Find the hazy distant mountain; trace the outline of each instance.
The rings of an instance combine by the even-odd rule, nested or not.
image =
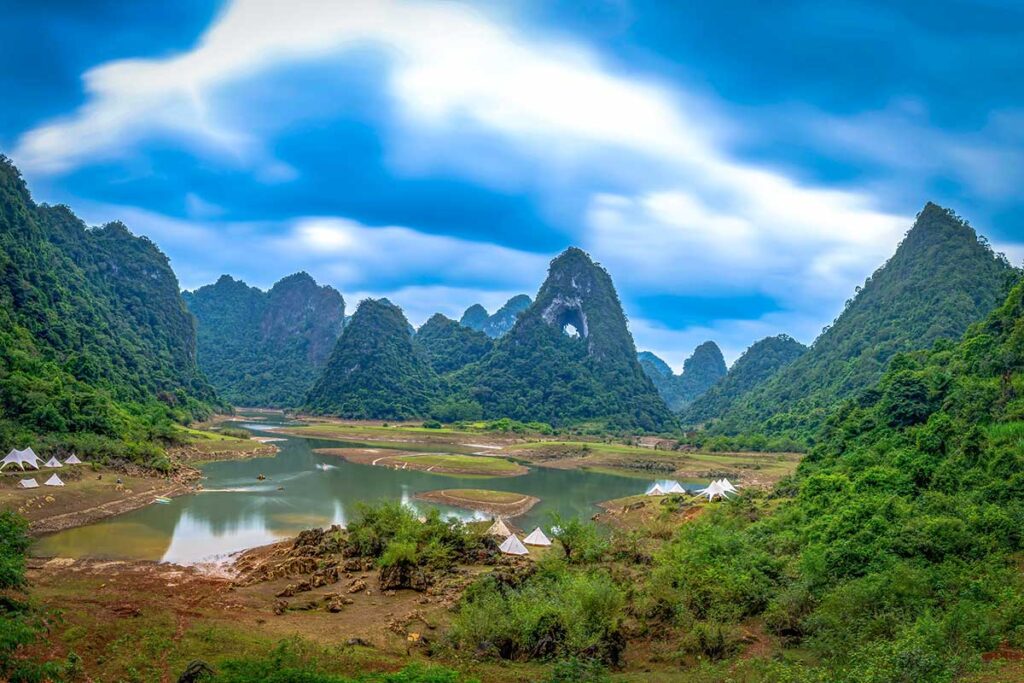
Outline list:
[[[511,298],[497,311],[492,316],[479,304],[474,304],[465,311],[460,321],[461,325],[484,333],[491,338],[497,338],[502,336],[512,329],[516,321],[518,314],[526,310],[532,303],[530,297],[524,294],[520,294]]]
[[[496,342],[494,350],[478,362],[453,376],[463,395],[479,403],[485,416],[508,416],[518,419],[562,423],[589,421],[606,423],[616,428],[668,429],[675,421],[640,366],[620,303],[608,273],[580,250],[572,247],[552,261],[547,278],[531,306],[519,316],[511,331]]]
[[[224,274],[216,283],[183,294],[187,303],[197,320],[198,334],[198,360],[201,368],[223,397],[236,405],[278,407],[296,407],[302,404],[308,391],[324,366],[342,330],[345,307],[343,296],[330,286],[319,286],[307,273],[301,272],[282,279],[266,293]]]
[[[806,346],[787,335],[778,335],[760,340],[745,351],[729,370],[727,375],[682,410],[681,419],[682,424],[696,425],[725,412],[736,402],[782,368],[797,359],[807,350]]]
[[[408,322],[400,309],[386,300],[367,299],[362,301],[337,343],[322,374],[309,392],[305,406],[310,412],[359,419],[409,419],[428,416],[430,406],[441,396],[437,374],[431,369],[426,355],[408,332]]]
[[[956,339],[974,322],[982,319],[1005,297],[1009,284],[1020,275],[967,224],[950,211],[929,202],[892,257],[865,282],[832,325],[826,328],[806,353],[735,402],[722,416],[716,428],[726,433],[755,430],[805,436],[819,424],[833,404],[871,385],[882,375],[889,360],[898,352],[928,348],[939,338]]]
[[[705,393],[708,389],[725,376],[727,369],[720,349],[713,341],[707,341],[698,346],[690,357],[684,361],[684,369],[682,375],[674,375],[670,367],[666,362],[651,352],[642,352],[638,354],[638,359],[646,374],[650,378],[670,409],[677,411],[688,405]]]

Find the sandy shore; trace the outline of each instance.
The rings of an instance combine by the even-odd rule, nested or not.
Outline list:
[[[470,510],[479,511],[498,516],[509,517],[515,517],[524,514],[540,502],[539,498],[525,495],[515,494],[519,498],[506,502],[500,502],[478,497],[473,495],[474,490],[456,489],[441,490],[424,492],[415,494],[416,499]]]

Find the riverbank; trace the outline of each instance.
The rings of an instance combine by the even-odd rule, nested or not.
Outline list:
[[[442,490],[424,492],[415,494],[416,499],[463,509],[482,512],[496,516],[509,517],[516,517],[524,514],[541,501],[538,497],[524,495],[517,493],[479,489],[446,489]]]
[[[0,478],[0,509],[12,509],[28,519],[30,536],[39,536],[89,524],[152,504],[156,498],[170,498],[195,492],[200,485],[201,472],[195,467],[209,461],[274,455],[278,448],[272,444],[189,429],[187,443],[167,451],[174,468],[168,473],[161,473],[132,464],[104,467],[89,463],[24,472],[5,472]],[[42,486],[30,489],[21,488],[18,483],[20,479],[31,477],[42,483],[52,475],[56,473],[65,485],[60,487]]]

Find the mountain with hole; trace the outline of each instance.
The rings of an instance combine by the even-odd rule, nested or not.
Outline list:
[[[559,424],[595,423],[615,429],[669,430],[675,420],[637,360],[635,346],[610,275],[579,248],[569,248],[551,262],[548,275],[531,306],[521,313],[510,331],[496,342],[494,350],[481,360],[454,375],[452,381],[464,399],[478,403],[484,416],[505,416],[524,421],[541,421]]]

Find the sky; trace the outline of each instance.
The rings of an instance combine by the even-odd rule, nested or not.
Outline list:
[[[517,292],[535,295],[552,257],[574,244],[610,270],[638,347],[658,353],[678,371],[696,344],[714,339],[730,362],[759,338],[785,332],[808,344],[841,311],[844,301],[894,250],[927,200],[953,208],[1019,266],[1024,258],[1024,9],[1020,2],[651,2],[647,0],[515,1],[261,0],[154,2],[40,0],[4,7],[0,33],[0,151],[16,162],[38,202],[66,203],[91,226],[119,219],[167,253],[184,289],[197,288],[227,273],[263,289],[299,269],[342,292],[351,311],[362,297],[387,296],[417,325],[438,311],[455,318],[477,301],[492,311]]]

